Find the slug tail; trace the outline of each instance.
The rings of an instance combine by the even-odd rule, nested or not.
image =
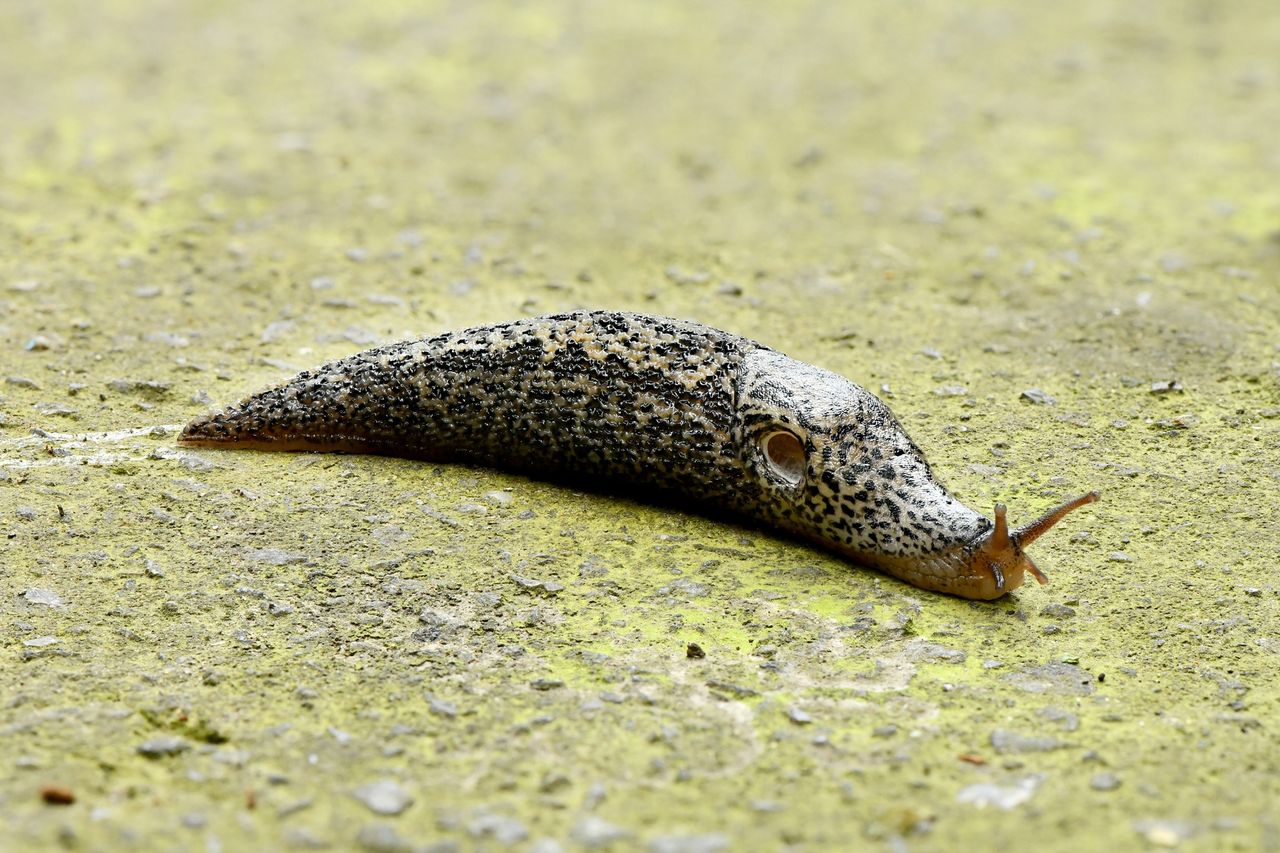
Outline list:
[[[187,425],[176,440],[179,445],[193,447],[279,451],[343,452],[361,453],[368,452],[367,441],[358,435],[346,436],[330,433],[309,435],[300,430],[292,430],[263,422],[254,416],[252,408],[235,407],[198,418]]]
[[[315,373],[305,373],[285,384],[259,393],[221,411],[209,413],[190,422],[177,438],[180,445],[215,449],[382,454],[424,459],[435,459],[429,434],[397,430],[388,415],[388,409],[398,403],[408,409],[408,404],[395,399],[393,387],[372,385],[359,371],[350,369],[345,362],[338,362]]]
[[[257,450],[261,445],[274,444],[269,438],[253,435],[236,422],[233,408],[199,417],[186,425],[177,439],[178,445],[204,447],[235,446],[250,447]]]

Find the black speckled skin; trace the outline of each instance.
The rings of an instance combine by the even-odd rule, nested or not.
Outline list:
[[[957,502],[935,479],[924,457],[882,402],[845,378],[786,357],[753,341],[692,322],[619,312],[578,312],[486,326],[372,349],[301,374],[287,383],[188,425],[180,439],[183,444],[295,450],[337,450],[469,462],[545,475],[584,477],[604,489],[627,485],[674,491],[694,501],[740,513],[799,534],[923,587],[961,594],[974,579],[965,564],[993,523]],[[803,473],[798,482],[779,471],[762,448],[769,434],[793,433],[804,447]]]

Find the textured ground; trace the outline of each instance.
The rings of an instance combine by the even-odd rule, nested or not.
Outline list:
[[[0,25],[0,829],[9,848],[269,850],[275,848],[614,850],[1080,848],[1280,849],[1280,586],[1276,581],[1280,433],[1280,19],[1270,1],[1046,4],[658,3],[168,3],[10,2]],[[929,595],[769,533],[481,470],[376,458],[179,451],[174,425],[321,361],[381,341],[577,306],[684,315],[756,338],[882,392],[959,497],[984,510],[1006,499],[1015,523],[1087,487],[1105,496],[1034,547],[1053,583],[986,605]]]

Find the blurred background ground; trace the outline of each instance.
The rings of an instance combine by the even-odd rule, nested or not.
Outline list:
[[[1275,524],[1280,461],[1280,16],[1270,2],[1015,4],[451,2],[120,3],[10,2],[0,18],[0,344],[0,827],[12,849],[639,849],[1058,848],[1278,849],[1280,614]],[[1088,487],[1105,496],[1035,546],[1052,583],[980,605],[923,593],[770,533],[475,469],[372,458],[179,451],[173,431],[191,416],[371,343],[578,306],[622,308],[701,319],[840,372],[884,395],[958,497],[985,511],[1005,499],[1016,522]]]

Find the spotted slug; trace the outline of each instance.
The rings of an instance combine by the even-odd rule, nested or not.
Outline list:
[[[957,501],[938,481],[922,453],[884,403],[861,387],[832,372],[800,362],[754,341],[697,323],[632,313],[595,311],[536,317],[377,347],[300,374],[284,384],[188,424],[178,442],[201,447],[365,453],[488,465],[553,478],[574,477],[606,490],[622,487],[671,492],[702,506],[728,511],[798,535],[919,587],[972,599],[994,599],[1023,584],[1025,574],[1047,580],[1023,550],[1070,512],[1099,498],[1095,491],[1069,501],[1011,532],[1003,505],[996,504],[994,522]]]

